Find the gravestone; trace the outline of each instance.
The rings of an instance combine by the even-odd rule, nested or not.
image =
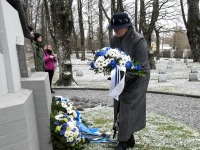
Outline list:
[[[194,67],[190,64],[189,65],[188,63],[187,68],[191,68],[190,69]]]
[[[166,74],[166,70],[164,69],[159,69],[159,74]]]
[[[167,69],[172,69],[172,65],[167,65]]]
[[[158,82],[167,82],[167,78],[166,74],[159,74],[158,77]]]
[[[166,71],[163,69],[159,69],[158,80],[158,82],[167,82],[167,80]]]
[[[76,71],[76,76],[83,76],[83,70],[79,69],[77,70]]]
[[[191,73],[198,73],[198,72],[197,68],[191,68]]]
[[[189,81],[198,81],[198,78],[197,73],[190,73],[189,76]]]

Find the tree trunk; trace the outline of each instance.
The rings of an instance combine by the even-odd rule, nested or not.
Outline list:
[[[91,52],[92,51],[93,54],[95,54],[95,52],[93,44],[93,37],[94,39],[93,34],[93,23],[92,18],[93,14],[91,9],[93,4],[91,0],[88,0],[88,48]]]
[[[153,7],[151,19],[150,23],[147,24],[146,22],[146,18],[145,5],[144,0],[140,0],[140,27],[139,31],[141,32],[142,31],[145,38],[146,39],[149,46],[149,60],[150,68],[152,69],[156,69],[154,58],[153,51],[151,49],[151,37],[154,27],[159,15],[159,0],[154,0],[153,3]]]
[[[158,28],[157,30],[155,26],[154,30],[156,34],[156,53],[155,51],[156,60],[159,60],[160,58],[160,33]]]
[[[100,0],[98,1],[99,15],[99,34],[98,32],[99,36],[100,48],[103,48],[104,47],[103,36],[103,21],[102,6],[102,0]]]
[[[135,30],[138,31],[138,25],[137,27],[138,23],[137,17],[138,15],[138,0],[135,0]]]
[[[199,0],[189,0],[187,1],[188,5],[188,20],[186,26],[187,30],[187,34],[190,46],[192,51],[193,57],[194,62],[200,62],[200,28],[199,7]]]
[[[74,38],[74,42],[73,46],[74,44],[74,49],[76,54],[76,58],[79,59],[80,58],[79,55],[78,49],[77,44],[78,46],[77,39],[77,35],[74,28],[73,29],[73,34]]]
[[[45,17],[46,21],[46,24],[50,35],[53,41],[54,48],[58,51],[58,47],[57,40],[55,36],[54,30],[52,29],[54,29],[53,25],[51,21],[49,11],[50,13],[50,7],[49,9],[47,0],[43,0],[44,4],[45,12],[46,19]],[[53,10],[52,11],[53,13]]]
[[[82,8],[82,1],[81,0],[77,0],[78,6],[78,14],[79,20],[80,34],[81,38],[80,36],[81,40],[81,53],[82,51],[81,60],[84,61],[85,59],[85,39],[84,32],[83,23]]]
[[[121,0],[117,0],[117,10],[115,11],[120,12],[124,12],[123,1]]]
[[[67,1],[67,3],[63,0],[52,0],[50,1],[51,11],[51,16],[55,33],[55,38],[57,39],[58,43],[58,48],[59,68],[59,78],[56,84],[60,86],[67,86],[72,85],[73,81],[72,66],[70,56],[70,35],[69,33],[70,29],[69,25],[71,14],[71,12],[72,0]]]

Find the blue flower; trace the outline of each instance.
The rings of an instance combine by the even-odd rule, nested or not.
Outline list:
[[[141,65],[137,64],[139,65],[134,65],[135,69],[135,70],[139,71],[143,70],[142,69]]]
[[[66,118],[68,116],[67,113],[62,114],[65,115],[62,117]]]
[[[60,131],[60,135],[62,135],[62,137],[65,133],[66,129],[64,131],[64,129]]]
[[[96,58],[97,57],[101,56],[105,56],[105,55],[107,51],[108,50],[101,50],[95,53]]]
[[[91,62],[90,66],[93,70],[95,67],[94,62]]]
[[[109,65],[111,68],[115,68],[116,66],[116,61],[115,60],[111,60],[111,63],[110,61]]]
[[[68,121],[72,121],[71,118],[68,118]]]
[[[97,57],[101,56],[101,52],[99,51],[95,53],[96,58]]]
[[[60,125],[59,124],[59,122],[55,121],[54,124],[56,126]]]
[[[101,50],[103,51],[99,51],[101,52],[101,56],[105,56],[105,55],[107,51],[105,50]]]
[[[133,62],[129,61],[128,62],[127,61],[125,65],[126,69],[130,70],[132,66],[132,63]]]
[[[66,127],[69,125],[67,123],[63,123],[62,125],[62,129],[65,129],[66,131]]]
[[[75,127],[72,131],[72,132],[76,132],[76,128]]]

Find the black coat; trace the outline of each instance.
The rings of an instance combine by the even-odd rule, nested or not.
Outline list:
[[[124,89],[120,95],[119,97],[119,101],[114,100],[114,122],[115,122],[117,118],[117,114],[119,111],[119,122],[118,141],[127,141],[131,135],[135,132],[140,130],[146,126],[146,93],[149,81],[150,75],[150,69],[148,61],[148,46],[146,41],[142,35],[130,28],[123,38],[119,38],[115,36],[112,37],[111,42],[111,47],[114,48],[119,48],[123,51],[133,59],[141,64],[144,71],[147,73],[145,77],[139,77],[129,72],[126,73],[125,80],[125,85]]]

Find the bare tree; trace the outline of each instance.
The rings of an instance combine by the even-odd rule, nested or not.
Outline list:
[[[99,15],[99,39],[101,49],[103,46],[104,48],[103,35],[103,17],[102,4],[102,0],[100,0],[98,1]]]
[[[186,20],[185,12],[184,11],[183,0],[180,0],[182,13],[184,23],[187,30],[187,35],[192,52],[193,56],[194,63],[195,62],[200,62],[200,20],[199,13],[200,15],[199,6],[199,0],[187,0],[188,8],[188,19]]]
[[[70,55],[71,52],[70,47],[70,22],[72,21],[71,14],[72,0],[64,1],[66,0],[49,0],[51,15],[53,30],[55,35],[55,39],[57,40],[58,53],[59,63],[59,78],[56,84],[59,85],[67,86],[72,84],[74,80],[73,79],[72,71],[72,67]]]
[[[92,51],[93,54],[95,54],[94,47],[93,38],[94,40],[93,25],[93,13],[92,9],[93,1],[92,0],[88,0],[88,5],[87,3],[88,7],[88,49]]]
[[[85,39],[84,30],[83,23],[82,8],[82,0],[77,0],[78,8],[78,12],[79,24],[80,30],[81,44],[81,49],[82,55],[81,56],[81,60],[85,60]]]

